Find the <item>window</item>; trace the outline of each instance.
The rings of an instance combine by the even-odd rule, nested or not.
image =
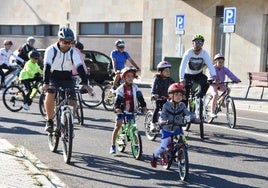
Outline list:
[[[161,61],[162,61],[162,44],[163,28],[163,19],[155,19],[154,22],[154,41],[153,46],[154,44],[153,51],[154,49],[153,56],[153,68],[155,69],[157,68],[157,64]]]
[[[0,35],[27,35],[27,36],[31,35],[50,36],[57,36],[57,34],[59,27],[58,25],[17,25],[0,25]]]
[[[105,22],[101,23],[79,23],[79,35],[141,35],[142,33],[142,22]]]
[[[215,53],[225,53],[225,33],[223,33],[223,18],[224,10],[224,6],[217,6],[216,8],[216,12],[215,29],[216,33],[215,37]]]

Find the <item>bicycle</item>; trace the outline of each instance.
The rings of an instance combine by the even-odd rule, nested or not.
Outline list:
[[[133,157],[138,160],[141,159],[142,153],[142,142],[140,133],[135,122],[135,116],[143,113],[140,112],[132,113],[125,111],[123,113],[124,119],[122,127],[119,131],[116,139],[116,143],[118,151],[123,152],[124,152],[127,145],[127,142],[130,142],[131,146],[131,149]]]
[[[49,148],[52,152],[56,152],[58,147],[60,137],[62,142],[63,148],[63,158],[65,163],[69,164],[71,160],[73,143],[74,134],[73,119],[74,119],[73,114],[73,106],[69,105],[69,101],[70,89],[68,88],[63,89],[63,88],[54,89],[56,88],[50,88],[49,87],[48,92],[56,92],[56,105],[54,109],[54,118],[53,116],[54,124],[54,129],[52,133],[48,133],[48,142]]]
[[[17,112],[21,110],[22,110],[23,107],[22,106],[24,103],[26,95],[24,91],[25,91],[25,87],[23,84],[19,83],[17,84],[13,84],[9,86],[4,90],[2,98],[4,104],[6,108],[12,112]],[[33,82],[31,88],[32,86],[32,92],[30,96],[31,99],[33,99],[36,95],[38,92],[40,95],[39,86],[43,83],[41,82]]]
[[[155,132],[152,132],[150,129],[151,123],[153,119],[153,112],[152,110],[148,110],[145,116],[144,126],[145,128],[145,134],[148,140],[153,141],[156,139],[157,135],[161,134],[160,133],[160,128],[158,130],[157,128]],[[160,104],[164,103],[163,102],[163,100],[167,100],[164,98],[158,98],[160,99],[156,99],[155,104],[155,105]],[[156,122],[156,127],[160,127],[158,124],[158,122]],[[158,115],[159,118],[161,112],[159,110]]]
[[[12,85],[19,85],[19,81],[18,79],[20,72],[22,69],[22,67],[18,64],[16,64],[12,66],[12,70],[13,68],[12,72],[7,75],[6,76],[4,84],[7,88],[8,87]]]
[[[181,181],[187,181],[188,176],[189,172],[189,165],[188,150],[188,146],[186,142],[186,138],[183,131],[182,127],[185,126],[186,122],[180,125],[180,129],[177,131],[173,131],[171,135],[171,140],[167,147],[164,151],[160,153],[160,165],[164,167],[166,169],[170,169],[171,166],[174,160],[178,165],[178,170],[179,176]]]
[[[204,117],[206,117],[205,110],[203,109],[205,109],[203,105],[205,100],[205,97],[200,97],[201,91],[201,85],[197,83],[195,83],[192,79],[190,82],[186,83],[187,87],[190,87],[190,91],[188,101],[188,108],[191,113],[195,114],[196,118],[199,119],[200,119],[199,128],[200,126],[200,136],[203,140],[204,136],[204,124],[203,126],[204,121]],[[191,124],[189,121],[183,128],[185,131],[189,131]]]
[[[81,96],[81,100],[84,105],[88,107],[96,107],[100,105],[103,101],[103,89],[102,85],[93,80],[89,80],[88,85],[91,86],[94,92],[90,93],[88,93],[80,95]]]
[[[227,87],[226,88],[217,99],[217,103],[215,111],[216,116],[220,111],[221,113],[222,109],[222,108],[226,108],[226,115],[228,126],[231,128],[235,128],[236,124],[236,111],[235,104],[233,98],[229,95],[230,91],[230,89],[228,85],[231,84],[235,83],[237,82],[227,81],[225,82],[220,83],[218,84],[223,84]],[[207,97],[207,102],[205,107],[206,113],[205,122],[211,124],[213,121],[216,117],[210,117],[211,112],[211,108],[213,96],[211,94],[207,94],[206,99]]]

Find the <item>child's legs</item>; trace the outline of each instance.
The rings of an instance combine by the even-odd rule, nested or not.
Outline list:
[[[122,125],[123,121],[123,119],[118,119],[115,123],[114,129],[112,135],[112,145],[115,145],[115,142],[119,131]]]
[[[31,101],[32,102],[30,98],[30,95],[32,91],[31,84],[31,79],[28,79],[20,81],[23,83],[25,87],[27,92],[24,100],[24,103],[28,103],[26,104],[31,105]]]
[[[214,113],[215,113],[216,106],[217,104],[217,100],[219,96],[218,91],[218,86],[213,84],[214,85],[211,85],[212,94],[213,98],[212,99],[211,112]]]
[[[161,139],[161,143],[159,147],[155,150],[153,154],[154,154],[154,157],[158,157],[161,152],[165,151],[165,150],[167,147],[171,140],[171,138],[170,137],[166,137],[166,138]]]

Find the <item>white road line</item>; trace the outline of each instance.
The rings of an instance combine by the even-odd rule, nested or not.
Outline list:
[[[249,118],[242,117],[238,117],[236,118],[246,120],[259,122],[263,123],[267,123],[266,126],[268,123],[268,121],[264,120],[261,120]]]

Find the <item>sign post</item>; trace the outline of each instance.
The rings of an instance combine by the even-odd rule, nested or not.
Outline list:
[[[176,25],[175,26],[176,30],[176,34],[179,35],[179,57],[182,57],[182,49],[181,38],[183,34],[184,36],[185,31],[184,33],[185,25],[185,15],[181,14],[180,15],[176,15],[176,23],[175,21]]]
[[[225,34],[226,32],[228,36],[227,41],[228,39],[227,61],[227,68],[229,68],[230,54],[231,35],[231,33],[235,32],[235,28],[236,14],[236,7],[226,7],[224,10],[224,26],[223,31]]]

